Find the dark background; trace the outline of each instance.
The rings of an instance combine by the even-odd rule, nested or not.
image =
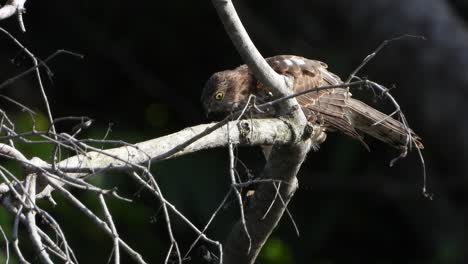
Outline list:
[[[327,62],[331,70],[345,79],[354,68],[384,40],[404,34],[424,35],[426,40],[406,39],[387,46],[360,74],[389,87],[396,86],[392,92],[399,102],[414,130],[423,138],[429,189],[434,195],[432,202],[422,195],[422,169],[415,152],[391,169],[387,163],[399,153],[376,141],[369,140],[372,152],[368,152],[357,142],[338,134],[330,135],[319,151],[310,154],[299,174],[300,187],[289,207],[302,234],[297,237],[289,220],[285,216],[262,252],[259,263],[466,263],[468,245],[466,228],[468,213],[467,177],[468,123],[466,115],[468,91],[468,34],[466,23],[468,16],[468,0],[333,0],[311,1],[302,0],[238,1],[234,2],[250,36],[265,57],[281,54],[294,54]],[[15,17],[2,21],[2,25],[39,57],[44,58],[61,48],[84,54],[84,59],[61,55],[48,64],[54,76],[43,75],[54,117],[85,115],[94,118],[97,123],[82,136],[102,138],[112,122],[110,138],[137,142],[174,132],[186,127],[207,122],[199,100],[204,83],[213,72],[235,67],[243,63],[226,35],[210,1],[81,1],[27,1],[25,20],[27,33],[20,33]],[[229,188],[227,150],[221,149],[202,152],[154,165],[154,172],[166,197],[199,226],[204,224]],[[111,209],[121,235],[151,263],[161,263],[169,244],[159,204],[126,176],[114,174],[95,178],[93,183],[103,186],[118,186],[121,193],[136,200],[131,204],[111,200]],[[60,206],[53,208],[43,201],[40,205],[50,210],[62,225],[81,263],[105,263],[111,253],[112,241],[66,201],[55,195]],[[37,84],[31,74],[0,91],[39,112],[38,126],[46,127],[45,112]],[[0,35],[0,78],[6,79],[28,68],[31,62],[6,36]],[[238,216],[237,203],[231,200],[207,234],[222,241]],[[264,162],[259,149],[242,147],[240,157],[258,175]],[[8,111],[21,131],[32,128],[27,114],[1,100],[0,107]],[[184,252],[195,236],[187,226],[173,217],[177,237]],[[50,159],[50,146],[20,146],[31,157],[36,155]],[[366,92],[355,91],[357,95],[388,112],[393,111],[390,105]],[[75,191],[76,195],[101,215],[95,195]],[[11,217],[2,210],[0,217],[3,228],[11,233]],[[23,227],[23,245],[30,259],[37,262],[27,242],[26,232]],[[68,132],[73,124],[58,127]]]

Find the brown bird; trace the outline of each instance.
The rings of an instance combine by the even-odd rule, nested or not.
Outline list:
[[[400,122],[358,100],[354,99],[347,88],[334,88],[307,93],[296,98],[302,110],[310,123],[319,124],[327,131],[340,131],[347,135],[359,140],[367,147],[363,140],[361,133],[367,134],[399,149],[405,148],[408,144],[408,129]],[[257,104],[272,100],[275,96],[270,89],[258,81],[247,65],[242,65],[235,69],[218,72],[210,77],[204,88],[201,99],[205,109],[208,114],[216,113],[226,115],[245,106],[250,95],[255,95]],[[277,73],[291,77],[294,85],[294,93],[322,86],[342,84],[343,83],[339,77],[327,70],[327,65],[322,62],[291,55],[281,55],[265,59],[268,63]],[[422,150],[423,146],[419,137],[411,131],[411,135],[416,146]],[[269,111],[265,114],[260,114],[261,117],[274,117],[274,112]]]

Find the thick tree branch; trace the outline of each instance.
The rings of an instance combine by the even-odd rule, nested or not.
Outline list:
[[[290,79],[278,74],[268,65],[249,37],[247,32],[243,26],[241,21],[231,1],[225,0],[213,0],[212,2],[216,9],[221,20],[225,27],[226,31],[230,37],[234,45],[244,61],[250,68],[258,79],[263,83],[274,90],[278,94],[281,96],[289,95],[292,91],[292,83]]]
[[[280,180],[286,183],[277,191],[273,185],[262,185],[255,193],[249,207],[245,212],[246,226],[240,221],[234,226],[224,247],[224,259],[226,264],[235,263],[254,263],[262,247],[281,218],[286,208],[287,204],[297,188],[297,180],[296,175],[310,148],[310,140],[303,136],[307,121],[296,100],[293,98],[280,104],[278,111],[283,117],[288,118],[296,140],[292,145],[274,146],[262,175],[263,179]],[[292,91],[293,80],[275,73],[263,58],[249,37],[241,22],[231,0],[212,0],[226,31],[243,59],[258,79],[272,90],[274,95],[279,97],[291,95]],[[285,204],[275,201],[275,197],[278,192],[284,200]],[[274,202],[267,216],[262,220],[263,215],[272,202]]]
[[[206,130],[211,128],[214,124],[205,124],[187,128],[175,133],[158,138],[138,143],[131,146],[126,146],[99,151],[100,152],[92,151],[84,154],[71,157],[62,161],[57,164],[57,168],[64,172],[76,172],[68,176],[78,176],[82,174],[100,171],[100,172],[118,169],[122,170],[128,168],[128,164],[144,164],[152,160],[158,160],[158,157],[163,156],[167,159],[173,158],[206,149],[221,147],[227,147],[229,142],[228,137],[228,126],[230,129],[230,139],[233,145],[247,145],[251,146],[262,145],[271,145],[275,144],[280,145],[292,144],[300,142],[302,138],[295,138],[291,123],[287,120],[275,119],[248,119],[250,120],[232,121],[193,143],[182,150],[169,157],[164,156],[166,153]],[[12,155],[19,152],[12,152],[13,149],[7,145],[0,143],[0,155],[7,157],[11,157],[16,160],[23,163],[25,167],[30,168],[36,167],[45,170],[53,170],[50,164],[33,157],[30,161],[22,155]],[[319,127],[310,127],[309,136],[316,137],[322,133]],[[4,183],[0,185],[3,194],[10,188]]]
[[[159,157],[164,157],[164,159],[172,158],[206,149],[228,146],[227,127],[231,129],[230,134],[232,143],[251,146],[260,145],[289,144],[295,142],[294,133],[289,122],[277,119],[250,119],[252,120],[233,121],[228,124],[223,126],[188,146],[182,150],[168,157],[165,154],[183,143],[193,137],[212,127],[215,124],[205,124],[187,128],[178,132],[158,138],[136,144],[133,146],[126,146],[107,150],[100,152],[90,152],[85,155],[80,155],[69,158],[58,163],[58,168],[64,171],[88,172],[115,169],[126,169],[128,163],[144,164],[151,160],[156,161],[160,160]]]

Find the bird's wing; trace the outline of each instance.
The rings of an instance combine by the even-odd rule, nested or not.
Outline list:
[[[364,143],[360,134],[356,131],[347,115],[347,101],[350,94],[348,90],[343,88],[332,88],[330,89],[315,91],[299,96],[296,98],[309,122],[322,124],[329,128],[334,128]],[[313,88],[324,86],[341,84],[342,82],[340,78],[334,74],[329,72],[325,63],[319,61],[307,59],[302,57],[290,55],[281,55],[266,59],[270,66],[277,72],[281,74],[291,76],[294,81],[294,92],[297,93]]]

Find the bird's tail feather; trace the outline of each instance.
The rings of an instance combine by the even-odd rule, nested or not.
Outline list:
[[[349,97],[347,106],[348,106],[350,116],[349,117],[357,130],[363,132],[392,146],[398,148],[404,147],[413,142],[420,150],[424,148],[420,137],[415,134],[412,130],[399,121],[375,109],[360,101],[350,98]],[[407,138],[410,134],[411,138]],[[411,139],[411,142],[407,141]]]

